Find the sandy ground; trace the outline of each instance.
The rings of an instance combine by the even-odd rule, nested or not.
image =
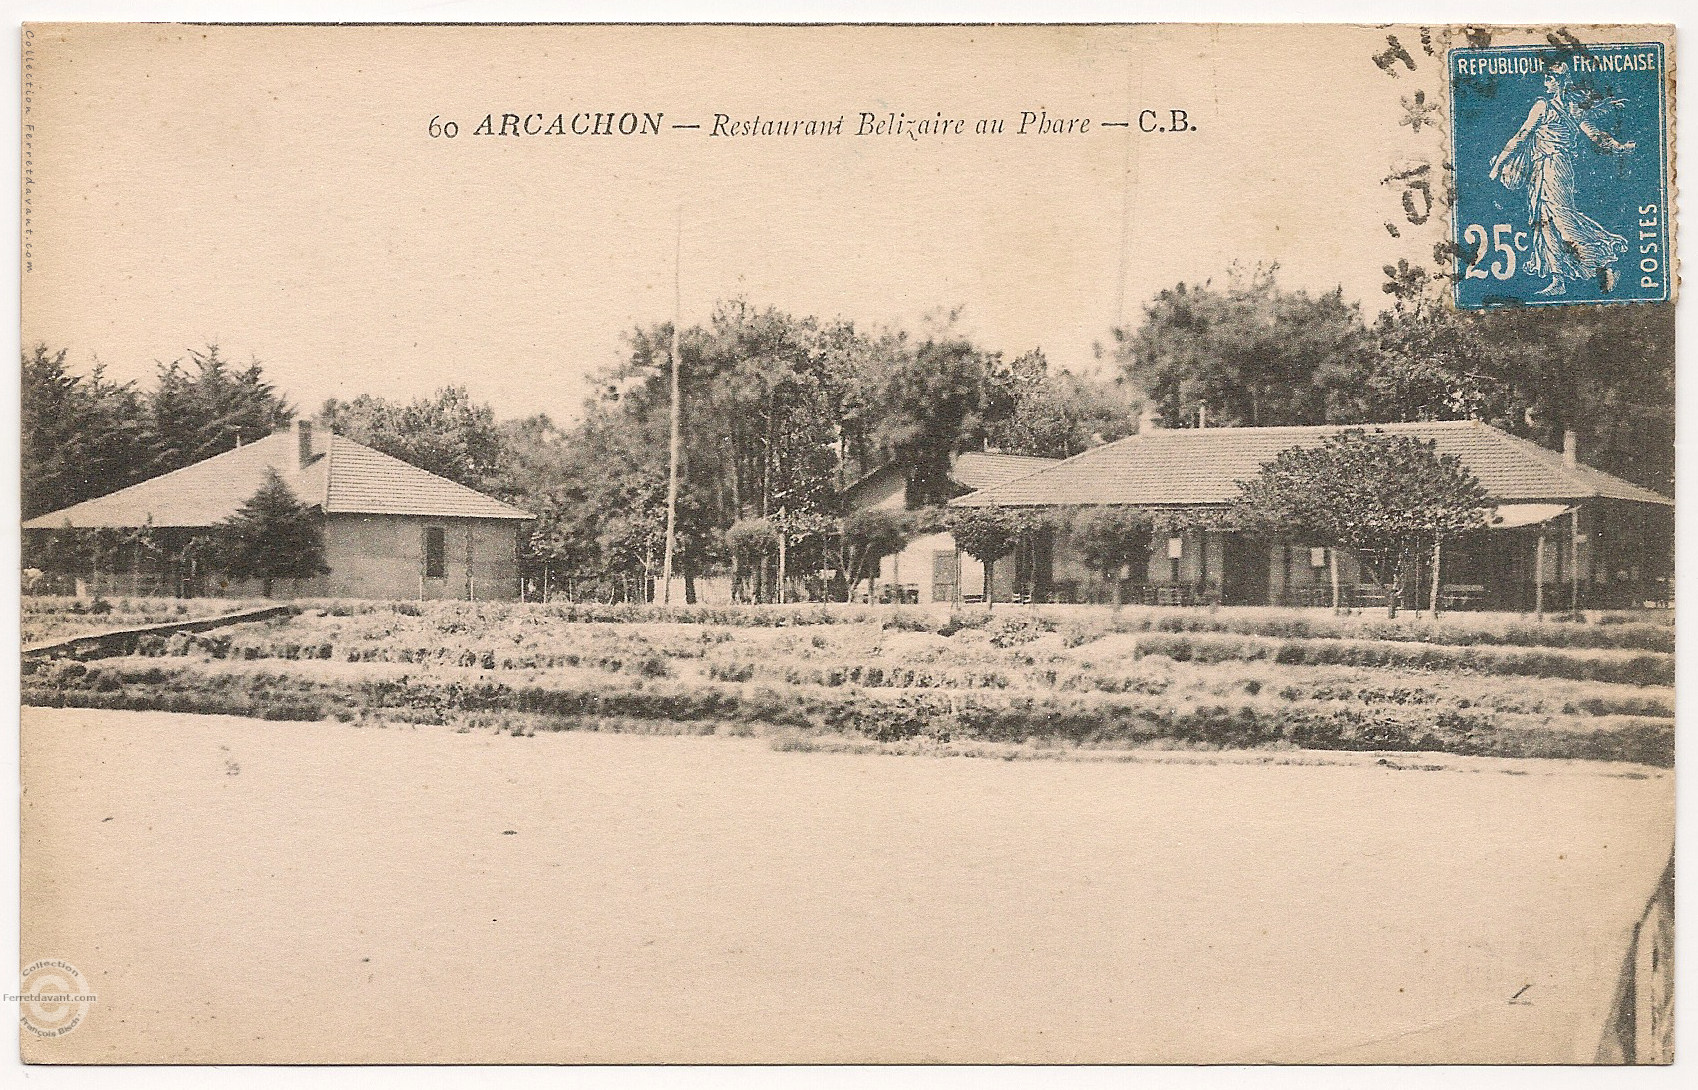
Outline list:
[[[1619,765],[1396,757],[1443,771],[1394,770],[1341,754],[1320,765],[1270,765],[1226,756],[1102,764],[774,752],[759,740],[566,733],[531,737],[143,713],[94,713],[24,708],[24,958],[65,957],[91,981],[100,998],[75,1032],[51,1041],[22,1036],[34,1061],[351,1062],[380,1061],[1585,1061],[1593,1058],[1629,927],[1667,860],[1673,829],[1673,776]]]

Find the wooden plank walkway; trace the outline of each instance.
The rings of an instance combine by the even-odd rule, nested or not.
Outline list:
[[[82,657],[98,657],[132,653],[142,636],[205,631],[228,625],[269,619],[292,614],[296,610],[290,605],[274,605],[247,609],[209,617],[191,618],[141,626],[111,629],[65,637],[24,647],[21,653],[24,659],[54,657],[67,654]]]

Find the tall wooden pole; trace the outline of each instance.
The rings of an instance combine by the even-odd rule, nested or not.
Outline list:
[[[1544,609],[1544,584],[1543,577],[1545,565],[1546,535],[1545,528],[1541,525],[1535,552],[1534,574],[1535,590],[1535,613],[1537,619],[1542,620]]]
[[[1435,540],[1432,558],[1431,582],[1429,608],[1432,616],[1436,618],[1439,614],[1440,603],[1442,554],[1442,541]]]
[[[1571,511],[1570,540],[1570,561],[1571,591],[1570,612],[1576,619],[1580,616],[1580,568],[1579,559],[1580,535],[1578,523],[1579,507],[1575,506]]]
[[[681,255],[682,205],[679,205],[675,246],[675,307],[670,349],[671,363],[671,406],[669,432],[669,458],[666,529],[662,579],[662,604],[669,604],[671,582],[676,543],[676,523],[680,445],[680,396]]]

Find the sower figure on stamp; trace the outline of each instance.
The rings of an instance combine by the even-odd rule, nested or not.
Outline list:
[[[1604,292],[1612,291],[1617,280],[1613,266],[1628,249],[1627,241],[1578,209],[1574,167],[1585,139],[1602,151],[1621,155],[1632,151],[1636,143],[1619,141],[1591,124],[1591,114],[1620,102],[1610,99],[1588,103],[1579,101],[1570,83],[1566,64],[1557,64],[1544,75],[1545,95],[1535,100],[1524,123],[1494,160],[1488,175],[1511,189],[1526,187],[1532,239],[1531,254],[1525,268],[1532,276],[1550,276],[1550,282],[1537,293],[1548,296],[1565,294],[1565,281],[1597,276]]]

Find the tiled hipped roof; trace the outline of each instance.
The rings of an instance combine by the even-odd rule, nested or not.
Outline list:
[[[275,469],[300,502],[334,513],[409,515],[444,518],[529,519],[529,513],[355,442],[320,430],[312,435],[310,460],[301,466],[297,432],[283,432],[109,494],[25,521],[24,529],[54,529],[62,527],[139,527],[149,522],[156,527],[208,527],[231,516],[261,487],[268,469]]]
[[[332,512],[394,514],[457,517],[529,519],[529,513],[343,437],[332,436],[331,461],[325,510]]]
[[[1060,459],[1035,456],[970,451],[956,455],[950,469],[950,479],[959,488],[970,491],[1000,486],[1038,470],[1059,464]],[[870,493],[875,494],[879,488],[893,488],[901,481],[905,481],[911,466],[902,462],[890,462],[849,484],[843,492],[852,506],[856,506]]]
[[[959,506],[1126,505],[1200,505],[1228,503],[1237,493],[1237,482],[1254,477],[1262,464],[1292,446],[1315,444],[1348,428],[1413,436],[1434,441],[1439,455],[1453,455],[1479,479],[1489,498],[1497,502],[1568,501],[1598,497],[1666,505],[1672,500],[1588,466],[1568,466],[1562,455],[1474,420],[1339,426],[1158,430],[1112,442],[1000,486],[986,488],[952,501]]]
[[[1059,464],[1060,459],[1032,456],[982,452],[965,452],[958,455],[951,471],[950,477],[964,487],[976,490],[1000,486],[1042,469]]]

